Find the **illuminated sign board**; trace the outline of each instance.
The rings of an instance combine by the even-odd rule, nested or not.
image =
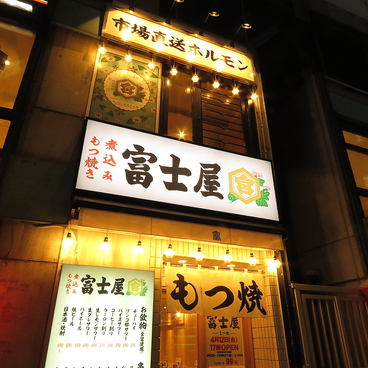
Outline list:
[[[76,186],[77,189],[190,207],[278,221],[278,215],[271,163],[267,161],[230,153],[131,129],[99,122],[89,119],[87,124]]]
[[[148,271],[73,265],[63,265],[60,280],[48,349],[45,368],[65,368],[86,367],[90,368],[111,367],[130,367],[149,368],[151,364],[151,354],[153,315],[154,275],[153,271]]]
[[[107,12],[103,34],[106,37],[111,37],[123,42],[141,47],[142,46],[152,51],[164,54],[194,65],[199,66],[250,82],[254,82],[254,71],[251,59],[246,55],[235,50],[235,49],[222,46],[205,40],[196,35],[191,35],[162,23],[157,23],[117,9],[112,9]]]

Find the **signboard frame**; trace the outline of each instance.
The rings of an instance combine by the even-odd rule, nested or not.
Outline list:
[[[86,130],[84,142],[82,149],[81,158],[78,175],[75,186],[75,192],[77,196],[84,197],[92,200],[92,203],[96,198],[105,199],[114,202],[143,206],[152,208],[153,211],[157,211],[157,206],[161,212],[177,210],[176,211],[190,216],[194,214],[196,216],[205,214],[217,217],[230,216],[234,219],[248,220],[254,218],[258,221],[264,221],[269,224],[278,221],[278,214],[275,189],[273,181],[273,170],[271,161],[252,158],[250,157],[213,148],[203,146],[168,137],[163,137],[153,133],[140,131],[128,127],[124,127],[91,119],[86,119]],[[178,191],[169,192],[162,184],[159,190],[161,196],[148,198],[146,188],[144,188],[132,185],[123,187],[122,182],[128,179],[120,177],[119,192],[112,190],[105,190],[105,183],[100,180],[102,177],[100,174],[98,186],[94,187],[92,176],[87,180],[82,178],[89,169],[87,160],[95,160],[95,155],[89,156],[89,152],[95,153],[99,152],[99,159],[102,163],[102,157],[98,149],[90,143],[91,137],[95,135],[93,131],[99,125],[99,129],[108,135],[108,128],[117,131],[126,132],[127,136],[124,140],[128,142],[132,141],[132,137],[144,137],[146,143],[148,140],[152,146],[154,141],[157,147],[177,147],[182,144],[185,152],[192,152],[192,156],[196,152],[206,152],[212,160],[212,155],[218,155],[226,157],[226,170],[231,171],[227,168],[229,162],[234,159],[240,163],[251,162],[256,165],[261,163],[262,167],[266,168],[267,175],[262,179],[254,175],[265,175],[261,172],[258,173],[248,167],[249,171],[245,168],[246,175],[250,175],[253,181],[257,181],[254,185],[258,186],[258,180],[262,183],[267,183],[268,185],[265,193],[269,196],[272,207],[268,207],[268,203],[262,203],[266,205],[255,204],[258,199],[262,202],[262,194],[258,193],[252,200],[250,204],[243,200],[238,200],[235,194],[224,192],[222,200],[231,203],[232,207],[228,206],[232,211],[224,211],[219,207],[206,206],[209,202],[208,197],[215,197],[210,199],[213,203],[220,202],[217,196],[207,195],[206,205],[201,206],[197,204],[198,197],[201,198],[201,191],[203,192],[205,187],[202,184],[202,190],[198,190],[196,199],[192,204],[184,201],[186,200],[179,201],[177,197],[173,197],[169,200],[163,200],[162,196],[173,193],[178,193]],[[138,140],[128,146],[119,146],[126,154],[127,159],[121,159],[122,151],[117,153],[120,161],[120,165],[124,165],[119,172],[120,176],[127,172],[133,156],[134,144],[137,145],[140,141]],[[170,160],[175,160],[174,155],[167,153],[165,157],[165,164],[170,163]],[[239,175],[239,170],[241,165],[236,165],[237,170],[225,174]],[[161,164],[161,171],[164,162],[160,162],[160,155],[155,169],[159,170],[159,164]],[[104,150],[105,157],[110,157],[113,152]],[[128,187],[134,191],[130,193],[121,191]],[[216,193],[216,188],[212,188],[212,194]],[[222,181],[228,181],[228,178],[222,177]],[[240,169],[240,176],[245,173]],[[243,212],[237,213],[239,207]],[[138,188],[140,192],[133,192]],[[269,211],[267,216],[263,215]],[[167,179],[171,176],[167,174]],[[195,175],[200,174],[196,171]],[[191,160],[188,157],[187,162]],[[163,189],[166,192],[162,194]],[[203,198],[206,195],[202,193]]]
[[[102,366],[146,368],[151,367],[153,330],[154,286],[154,271],[93,266],[64,264],[61,271],[49,342],[46,357],[45,368],[68,367],[66,368],[85,367],[98,368]]]

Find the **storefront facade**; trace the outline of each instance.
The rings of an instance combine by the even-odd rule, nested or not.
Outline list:
[[[177,368],[226,366],[245,367],[288,367],[288,353],[283,298],[287,268],[282,231],[278,222],[277,197],[261,85],[250,54],[207,36],[198,35],[122,4],[96,6],[90,13],[100,14],[96,35],[92,36],[84,27],[94,27],[96,23],[73,28],[62,23],[66,3],[60,2],[38,64],[18,140],[7,160],[0,201],[2,224],[1,235],[1,335],[0,356],[6,367],[173,367]]]

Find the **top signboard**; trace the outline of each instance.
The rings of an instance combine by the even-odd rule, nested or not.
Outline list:
[[[197,35],[191,35],[162,23],[157,23],[117,9],[111,9],[106,15],[103,33],[104,37],[111,37],[121,41],[125,42],[129,45],[133,45],[166,55],[185,62],[198,66],[239,79],[245,80],[249,83],[254,83],[254,71],[251,59],[246,55],[231,48],[225,47],[212,42],[207,41]]]
[[[218,150],[131,129],[99,122],[89,119],[87,125],[76,187],[77,189],[170,204],[277,221],[278,215],[271,162]]]

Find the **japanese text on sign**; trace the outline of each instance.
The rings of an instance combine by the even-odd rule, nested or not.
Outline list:
[[[168,311],[174,313],[178,312],[203,314],[209,316],[215,313],[222,316],[251,317],[259,317],[266,316],[267,312],[264,306],[264,289],[263,276],[259,275],[249,275],[245,273],[240,273],[218,271],[183,269],[174,267],[165,267],[165,273],[168,296]],[[225,327],[224,323],[225,319],[217,321],[221,329]]]
[[[144,368],[150,366],[153,315],[153,273],[148,271],[129,270],[97,267],[64,265],[62,269],[47,358],[46,367],[86,366],[96,368],[107,365],[112,367],[119,366],[122,353],[127,356],[125,360],[126,366],[137,368]],[[81,350],[88,354],[80,354]]]
[[[275,192],[270,162],[217,150],[134,130],[88,120],[77,182],[77,189],[143,199],[211,210],[274,220],[278,220]]]
[[[251,60],[245,55],[236,51],[215,44],[163,25],[136,16],[116,9],[112,9],[107,14],[106,22],[104,33],[124,41],[139,44],[151,49],[157,50],[159,45],[162,52],[186,60],[191,58],[193,64],[207,67],[240,78],[253,82],[254,78],[253,70]]]

